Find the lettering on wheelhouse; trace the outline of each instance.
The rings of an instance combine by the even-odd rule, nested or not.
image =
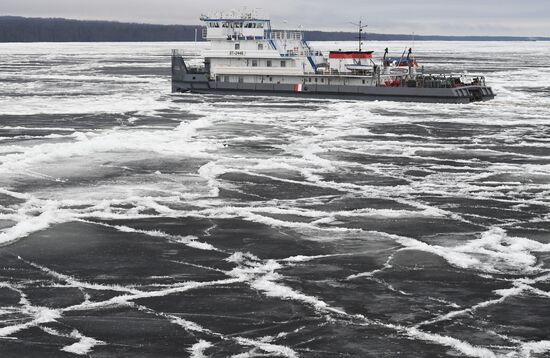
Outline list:
[[[229,54],[231,56],[246,56],[246,52],[244,51],[230,51]]]

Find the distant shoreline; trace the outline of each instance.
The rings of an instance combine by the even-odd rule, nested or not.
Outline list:
[[[89,21],[58,18],[32,18],[12,16],[0,16],[0,43],[68,42],[169,42],[180,41],[189,42],[195,40],[195,33],[198,33],[197,40],[202,42],[201,36],[203,27],[198,25],[162,25],[118,22],[110,21]],[[518,41],[522,42],[535,41],[550,41],[550,37],[504,36],[457,36],[435,35],[414,35],[414,41]],[[357,41],[357,34],[352,32],[304,31],[306,39],[310,41]],[[412,34],[389,34],[367,33],[365,39],[373,41],[404,41],[411,40]]]

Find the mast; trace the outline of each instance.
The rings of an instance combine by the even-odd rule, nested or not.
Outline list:
[[[360,19],[359,23],[350,23],[358,27],[358,49],[360,53],[362,51],[363,37],[363,29],[368,27],[368,25],[363,25],[362,19],[361,21]]]

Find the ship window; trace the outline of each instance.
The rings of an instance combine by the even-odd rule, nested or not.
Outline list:
[[[311,84],[312,80],[310,77],[308,80]]]
[[[318,82],[318,78],[315,78],[315,82],[317,83]]]
[[[264,44],[260,43],[258,45],[258,50],[263,50],[263,45]]]
[[[240,50],[240,43],[236,43],[235,46],[235,50]]]
[[[243,23],[241,22],[236,22],[235,24],[235,28],[241,28],[243,27]]]
[[[230,77],[228,76],[224,76],[224,82],[230,82]]]
[[[239,83],[243,83],[244,82],[244,78],[243,77],[239,77],[238,80]]]
[[[324,83],[324,78],[323,79],[322,77],[321,82]]]
[[[362,82],[364,85],[366,83],[364,79],[363,78]]]
[[[256,60],[252,60],[252,67],[257,67],[258,65],[258,61]]]
[[[281,67],[286,67],[286,62],[285,61],[281,61]]]
[[[267,60],[267,67],[272,67],[272,61],[271,60]]]
[[[271,77],[269,77],[269,81],[272,82],[273,80],[273,78]]]

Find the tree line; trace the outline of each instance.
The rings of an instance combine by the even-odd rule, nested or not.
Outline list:
[[[0,42],[141,42],[164,41],[194,41],[196,29],[199,41],[204,41],[201,37],[203,27],[196,25],[161,25],[134,23],[126,23],[110,21],[87,21],[56,18],[30,18],[10,16],[0,16]],[[537,38],[502,36],[434,36],[416,35],[415,40],[421,41],[425,40],[462,41],[507,41],[550,40],[550,38]],[[305,31],[306,40],[313,41],[357,41],[357,33],[344,32]],[[394,40],[411,40],[411,35],[387,34],[380,34],[370,33],[365,35],[367,40],[389,41]]]

